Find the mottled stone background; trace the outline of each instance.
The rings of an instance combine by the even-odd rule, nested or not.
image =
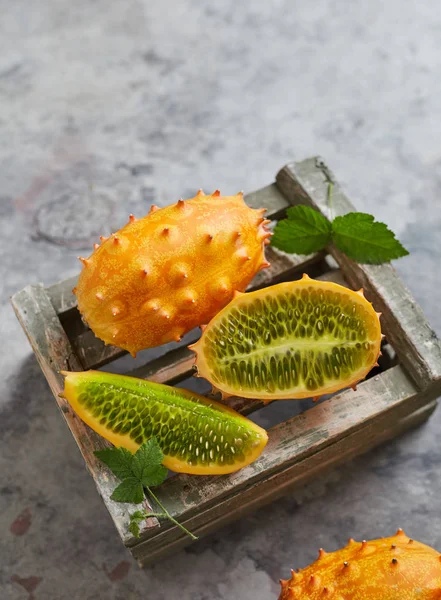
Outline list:
[[[376,0],[354,3],[343,0],[281,0],[265,1],[125,0],[0,0],[0,437],[0,600],[134,600],[140,598],[152,600],[269,600],[278,597],[278,578],[315,558],[317,548],[336,549],[351,535],[359,539],[393,533],[399,525],[413,536],[441,549],[441,411],[436,412],[428,424],[331,474],[300,493],[289,496],[142,572],[122,546],[9,304],[9,295],[31,282],[51,283],[79,272],[78,254],[101,234],[123,224],[129,211],[141,216],[152,201],[162,205],[203,187],[230,193],[266,186],[284,163],[319,153],[325,157],[358,207],[389,223],[412,253],[395,265],[441,334],[440,291],[441,229],[441,12],[438,0]]]

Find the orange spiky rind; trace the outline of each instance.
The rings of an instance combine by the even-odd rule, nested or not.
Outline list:
[[[177,332],[185,333],[201,323],[205,323],[231,300],[235,289],[244,290],[257,272],[267,264],[264,257],[265,240],[262,236],[262,226],[255,222],[256,211],[246,206],[241,195],[227,197],[215,196],[216,202],[201,192],[192,199],[179,201],[178,205],[186,210],[177,209],[175,204],[159,209],[153,204],[147,217],[129,221],[123,229],[102,240],[99,250],[83,261],[84,267],[78,286],[78,307],[94,333],[105,342],[134,352],[176,340]],[[106,319],[116,301],[124,307],[124,317],[121,321],[118,337],[114,338],[111,323]],[[162,324],[165,319],[148,303],[154,299],[170,317],[166,326]],[[176,263],[184,265],[185,271],[180,278],[173,268]],[[99,305],[95,295],[98,288],[104,296]]]
[[[414,541],[409,545],[410,540],[400,529],[395,536],[368,541],[364,541],[360,544],[351,539],[346,547],[323,556],[290,579],[282,580],[279,600],[320,600],[325,596],[333,599],[356,600],[378,600],[387,596],[388,600],[419,600],[423,590],[425,600],[439,600],[441,591],[441,560],[437,551],[423,544]]]
[[[381,332],[379,320],[372,306],[360,294],[332,282],[313,280],[305,274],[300,280],[280,284],[235,297],[231,302],[210,321],[206,330],[193,348],[198,354],[196,361],[200,374],[226,394],[268,401],[278,399],[297,399],[313,397],[315,401],[321,396],[354,386],[364,379],[375,365],[380,352]],[[356,362],[349,363],[344,354],[345,368],[330,371],[331,367],[327,367],[330,374],[324,377],[324,361],[331,360],[328,355],[336,350],[353,353],[356,343],[359,354]],[[305,299],[309,293],[316,306],[319,298],[328,299],[334,318],[328,333],[320,317],[328,311],[326,303],[315,309],[313,304]],[[256,327],[247,337],[239,336],[238,323],[248,323],[251,313],[256,324],[266,324],[256,336]],[[230,332],[228,354],[225,348],[225,335],[221,334],[224,323]],[[314,367],[312,361],[315,352],[321,352],[322,364]],[[360,333],[344,329],[353,322],[360,329]],[[321,381],[309,380],[316,371],[322,372]],[[305,314],[296,316],[294,309],[301,306]],[[300,364],[290,360],[297,352],[299,356]],[[336,323],[337,316],[345,326],[340,330]],[[307,334],[306,324],[312,332]],[[250,348],[253,352],[248,359]],[[315,330],[322,335],[314,335]],[[286,359],[287,348],[290,353]],[[361,347],[359,334],[363,343]],[[271,314],[274,309],[277,314]]]

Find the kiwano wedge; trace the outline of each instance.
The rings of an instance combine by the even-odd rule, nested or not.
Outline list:
[[[265,431],[248,419],[226,406],[184,389],[176,388],[132,377],[96,371],[81,372],[61,372],[65,377],[64,396],[81,419],[99,434],[118,447],[124,447],[134,453],[142,443],[155,436],[165,456],[163,463],[170,470],[191,474],[215,475],[234,472],[254,461],[261,453],[268,439]]]
[[[79,258],[84,263],[77,287],[73,290],[77,297],[78,307],[85,321],[96,335],[105,342],[127,350],[134,355],[139,350],[178,340],[188,331],[207,322],[232,299],[235,290],[243,291],[259,270],[269,266],[264,257],[264,246],[271,234],[266,228],[268,221],[262,216],[266,209],[253,210],[244,203],[242,193],[223,198],[218,191],[206,196],[200,189],[196,197],[161,209],[153,206],[149,214],[137,221],[131,214],[128,224],[96,246],[90,258]]]
[[[358,542],[350,539],[346,547],[330,554],[320,549],[318,558],[314,563],[298,572],[292,571],[291,580],[281,580],[282,590],[278,600],[439,600],[441,596],[441,557],[439,552],[423,544],[408,538],[400,528],[395,536],[368,541]]]
[[[198,342],[190,347],[197,354],[196,363],[198,374],[208,380],[227,397],[233,395],[266,400],[313,397],[337,391],[345,387],[354,386],[365,377],[375,364],[380,353],[381,335],[379,316],[364,297],[362,290],[355,292],[331,282],[312,280],[305,274],[300,281],[283,283],[247,294],[237,294],[232,302],[211,320]]]

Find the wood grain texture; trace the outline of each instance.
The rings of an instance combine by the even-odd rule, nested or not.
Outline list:
[[[421,390],[435,383],[441,394],[441,343],[427,321],[421,309],[390,263],[382,265],[359,265],[331,245],[329,250],[340,266],[345,277],[352,286],[364,288],[366,297],[372,302],[377,311],[382,312],[382,326],[401,361]],[[332,202],[334,217],[356,210],[335,180],[334,176],[322,159],[316,157],[297,163],[289,163],[278,173],[276,180],[278,187],[291,204],[306,204],[315,208],[329,218],[327,195],[329,182],[333,181]]]
[[[58,371],[62,370],[81,371],[82,367],[75,354],[51,302],[42,285],[27,287],[13,296],[11,301],[18,319],[27,335],[42,370],[50,386],[59,407],[85,460],[86,466],[93,479],[122,539],[126,539],[130,512],[135,509],[134,505],[116,503],[109,498],[119,481],[113,475],[94,455],[94,451],[110,445],[91,429],[76,415],[67,402],[58,395],[64,390],[64,379]],[[160,527],[156,519],[150,519],[148,523],[149,530]]]

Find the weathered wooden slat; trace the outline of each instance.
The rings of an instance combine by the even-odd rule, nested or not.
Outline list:
[[[41,368],[50,386],[59,407],[85,460],[86,466],[95,481],[98,491],[102,497],[121,537],[125,540],[129,519],[128,512],[136,507],[129,505],[124,505],[111,501],[110,497],[118,481],[113,475],[94,455],[94,451],[107,446],[107,442],[86,425],[72,410],[67,402],[59,396],[64,387],[63,377],[59,374],[60,370],[82,371],[82,368],[61,325],[60,321],[43,286],[39,285],[29,286],[14,295],[11,300],[13,307],[34,351]],[[145,526],[152,530],[159,525],[156,519],[149,519]]]
[[[72,291],[77,284],[78,280],[78,276],[74,276],[47,287],[46,292],[50,299],[56,313],[59,315],[63,314],[76,307],[77,303],[76,298]]]
[[[167,480],[158,491],[158,495],[170,511],[196,530],[210,518],[210,508],[216,511],[221,502],[228,497],[236,497],[237,503],[246,505],[250,500],[247,490],[256,485],[265,486],[265,481],[270,481],[271,495],[277,496],[278,480],[292,479],[293,469],[302,468],[305,460],[366,427],[370,427],[369,431],[380,433],[382,428],[391,427],[400,419],[414,412],[433,400],[433,394],[419,393],[400,365],[384,373],[360,384],[356,392],[347,390],[269,430],[269,443],[262,455],[251,465],[227,477],[195,477],[179,475]],[[159,539],[166,534],[166,529],[172,529],[167,522],[159,534],[151,534]],[[360,452],[367,443],[361,432],[358,441]],[[177,530],[172,534],[178,538],[182,537]],[[338,460],[338,452],[330,452]],[[154,547],[154,540],[150,540],[150,549]],[[230,509],[235,510],[234,502]]]
[[[221,501],[209,511],[208,517],[197,528],[191,520],[185,523],[198,537],[203,537],[234,521],[239,519],[284,495],[297,490],[340,465],[425,422],[436,408],[437,402],[433,401],[412,413],[394,421],[389,420],[389,425],[384,425],[379,421],[365,427],[316,453],[312,457],[298,463],[285,473],[283,479],[277,475],[256,483],[239,496],[233,496]],[[164,535],[161,539],[154,538],[131,548],[132,553],[138,560],[140,566],[146,566],[189,545],[191,541],[179,535],[172,538]]]
[[[353,286],[363,287],[367,297],[382,314],[382,326],[399,357],[421,390],[435,382],[441,392],[441,343],[427,321],[421,309],[390,264],[378,265],[360,265],[351,260],[332,245],[329,250],[338,262],[346,278]],[[316,208],[329,218],[329,210],[327,196],[329,181],[333,181],[332,199],[333,215],[338,216],[356,210],[336,182],[332,173],[320,158],[312,158],[299,163],[290,163],[279,172],[276,179],[278,187],[291,204],[307,204]]]
[[[267,209],[266,218],[276,220],[282,217],[289,206],[289,203],[276,184],[273,183],[253,192],[247,193],[244,197],[246,204],[252,208],[258,209],[263,207]]]

